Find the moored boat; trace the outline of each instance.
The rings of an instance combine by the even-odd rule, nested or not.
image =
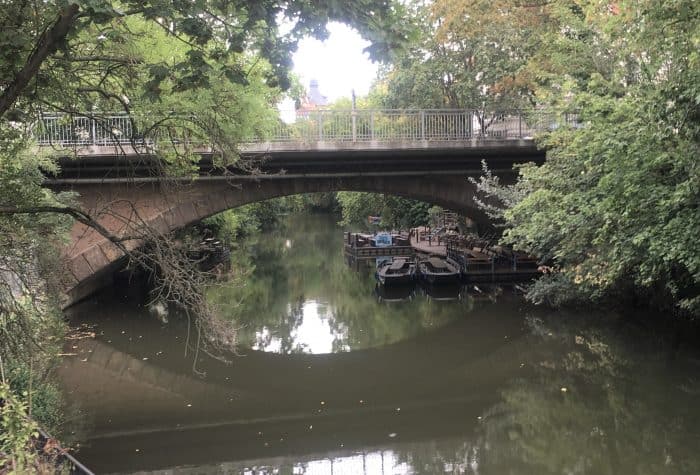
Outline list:
[[[407,284],[414,281],[416,272],[416,267],[415,262],[411,259],[403,257],[396,257],[390,261],[382,264],[377,269],[376,276],[378,281],[384,285],[394,285]]]
[[[431,284],[450,283],[454,283],[460,281],[460,271],[459,267],[455,262],[448,258],[446,259],[435,257],[432,257],[418,262],[418,270],[421,279]]]

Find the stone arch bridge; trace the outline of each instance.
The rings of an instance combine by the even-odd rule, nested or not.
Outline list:
[[[486,130],[470,111],[405,111],[388,116],[398,124],[389,134],[385,129],[369,130],[365,125],[379,123],[388,113],[384,111],[372,111],[371,121],[357,122],[357,112],[348,111],[345,117],[347,126],[329,131],[320,126],[325,118],[320,114],[311,136],[291,137],[288,131],[266,140],[248,143],[241,147],[241,161],[254,163],[261,173],[251,174],[240,168],[216,169],[207,153],[203,151],[197,178],[174,180],[159,176],[154,159],[139,153],[133,141],[119,142],[123,137],[101,135],[97,132],[104,124],[88,124],[89,137],[77,134],[75,124],[61,127],[49,120],[38,143],[72,149],[72,158],[61,159],[61,175],[46,180],[46,185],[56,190],[77,192],[81,208],[115,236],[132,236],[145,226],[164,234],[228,209],[272,198],[303,193],[338,191],[361,191],[391,194],[433,203],[468,215],[479,225],[488,225],[488,219],[474,204],[475,189],[466,177],[480,175],[482,160],[486,160],[491,170],[505,179],[514,176],[513,165],[526,162],[542,163],[545,152],[537,148],[532,138],[535,133],[551,126],[553,120],[549,115],[533,124],[531,116],[503,114]],[[64,251],[69,271],[65,283],[70,303],[78,301],[109,281],[113,271],[123,253],[103,235],[78,222],[71,231],[71,241]],[[142,243],[138,239],[125,241],[125,246],[133,248]]]

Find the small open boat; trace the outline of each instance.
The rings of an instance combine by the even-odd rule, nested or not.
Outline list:
[[[380,265],[377,269],[376,276],[378,281],[384,285],[393,285],[406,284],[414,281],[415,278],[416,268],[415,262],[411,259],[402,257],[396,257],[391,261]]]
[[[422,279],[431,284],[446,283],[454,283],[459,281],[460,277],[460,272],[459,267],[455,262],[450,259],[444,259],[436,257],[431,257],[429,258],[418,262],[418,271]]]

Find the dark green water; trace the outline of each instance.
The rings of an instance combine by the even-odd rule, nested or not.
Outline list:
[[[238,257],[248,271],[233,281],[212,287],[209,295],[238,326],[239,352],[228,363],[186,350],[187,326],[174,316],[165,325],[152,316],[124,289],[106,292],[70,310],[73,325],[96,332],[95,338],[68,341],[60,374],[68,400],[81,409],[79,458],[98,473],[251,474],[695,474],[700,473],[700,358],[689,349],[674,349],[662,339],[598,311],[571,313],[531,307],[507,289],[450,289],[430,295],[418,289],[394,295],[378,295],[371,272],[354,273],[343,262],[341,233],[329,216],[291,216],[276,230],[264,234]]]

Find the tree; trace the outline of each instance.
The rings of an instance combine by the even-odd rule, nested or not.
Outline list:
[[[401,23],[396,21],[401,9],[384,0],[364,0],[355,2],[259,1],[187,2],[86,0],[78,2],[43,2],[39,7],[28,1],[6,1],[0,14],[0,131],[12,140],[12,149],[6,148],[2,163],[10,166],[31,143],[31,128],[39,112],[56,111],[93,116],[107,133],[116,133],[103,114],[121,110],[128,114],[133,133],[158,145],[146,151],[171,165],[169,172],[190,173],[199,157],[194,151],[197,145],[209,145],[222,165],[236,159],[236,145],[245,137],[264,134],[266,125],[274,119],[271,110],[280,90],[288,86],[289,55],[300,38],[309,33],[322,38],[326,33],[325,24],[329,19],[350,22],[374,43],[368,49],[375,58],[398,46],[403,35]],[[65,199],[40,188],[41,179],[27,182],[37,199],[26,201],[23,194],[9,195],[1,202],[3,215],[23,215],[30,222],[37,213],[64,214],[97,228],[97,222]],[[28,176],[36,177],[53,167],[50,160],[35,164]],[[118,245],[123,236],[110,236]],[[282,22],[287,33],[279,32]]]
[[[611,7],[607,2],[576,2],[557,8],[562,31],[547,33],[547,46],[538,57],[542,81],[538,95],[554,107],[573,107],[579,110],[581,127],[558,129],[540,139],[548,151],[546,163],[540,167],[528,166],[521,168],[521,188],[529,191],[505,212],[505,242],[556,263],[556,272],[535,284],[529,295],[536,300],[553,302],[603,300],[651,303],[689,315],[700,316],[700,246],[696,238],[700,224],[698,212],[700,173],[697,160],[700,138],[700,59],[697,48],[700,37],[700,9],[695,2],[683,0],[670,4],[654,0],[621,2]],[[573,52],[582,61],[571,62]]]
[[[414,20],[421,25],[421,30],[403,54],[384,72],[385,102],[387,107],[446,108],[511,109],[533,105],[533,81],[526,68],[530,58],[539,46],[538,41],[542,30],[552,28],[549,2],[534,1],[526,4],[512,0],[487,1],[479,0],[438,0],[434,2],[411,2]]]
[[[337,192],[337,199],[341,209],[343,225],[366,225],[368,216],[382,216],[382,227],[404,228],[428,224],[431,205],[423,202],[395,196],[363,192]]]

